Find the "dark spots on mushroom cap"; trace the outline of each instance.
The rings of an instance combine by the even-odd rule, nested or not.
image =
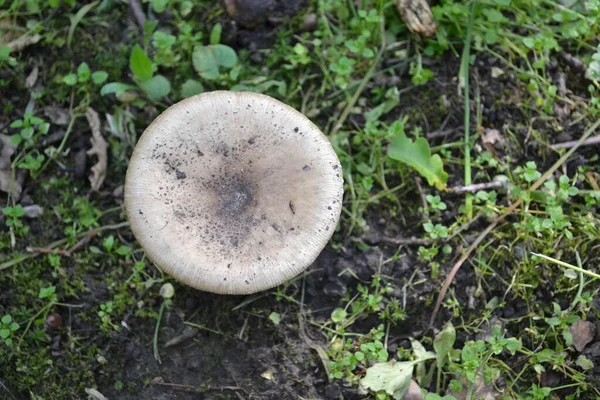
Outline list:
[[[310,166],[306,165],[301,169],[304,171],[308,171],[312,168]]]
[[[176,177],[179,181],[179,179],[184,179],[186,178],[186,174],[182,171],[178,169],[175,170],[176,176]]]
[[[275,223],[274,222],[271,226],[276,232],[281,234],[282,232],[282,230],[280,226]]]
[[[296,126],[294,129],[294,133],[295,131],[297,133],[299,130],[298,126],[297,128]]]

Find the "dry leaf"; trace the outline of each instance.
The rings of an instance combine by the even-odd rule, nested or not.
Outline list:
[[[588,321],[579,320],[572,325],[569,330],[572,336],[573,341],[573,345],[577,351],[581,352],[594,338],[596,333],[596,328],[594,324]]]
[[[22,190],[22,186],[17,180],[13,180],[11,165],[11,157],[15,152],[16,148],[17,147],[10,143],[10,137],[6,135],[0,134],[0,191],[10,193],[15,200],[19,200]]]
[[[169,347],[173,346],[178,345],[192,338],[198,334],[199,330],[200,329],[194,328],[192,328],[188,330],[184,330],[184,331],[181,335],[177,336],[170,340],[165,344],[165,347]]]
[[[54,125],[58,125],[65,126],[69,124],[70,120],[70,113],[68,109],[57,105],[51,105],[43,108],[43,112],[46,117],[50,119],[51,123]]]
[[[261,373],[261,377],[267,380],[274,380],[274,375],[273,371],[269,369],[270,370],[264,371],[266,372]]]
[[[500,396],[500,392],[495,389],[494,385],[489,384],[485,384],[485,383],[481,376],[477,376],[475,382],[472,386],[464,380],[462,380],[462,390],[457,393],[449,389],[445,394],[454,396],[458,400],[466,400],[468,398],[468,394],[469,388],[472,392],[472,396],[470,398],[474,399],[483,400],[495,400]]]
[[[402,400],[423,400],[423,396],[419,385],[415,380],[411,380],[407,391],[402,398]]]
[[[393,0],[403,20],[411,32],[419,34],[425,37],[430,37],[435,34],[436,26],[430,7],[426,0]]]
[[[14,40],[6,45],[11,49],[12,52],[18,52],[33,44],[37,43],[41,40],[42,36],[38,34],[32,35],[26,34]]]
[[[486,129],[483,135],[482,136],[482,141],[484,145],[493,145],[497,144],[499,148],[500,147],[504,147],[505,143],[505,139],[504,137],[499,130],[495,129]]]
[[[28,76],[25,81],[25,86],[28,88],[32,88],[35,84],[38,78],[39,72],[39,67],[37,66],[36,65]]]
[[[98,191],[103,184],[106,177],[107,169],[108,157],[107,153],[108,145],[101,132],[101,123],[97,112],[90,107],[86,112],[86,117],[92,131],[92,137],[90,140],[92,147],[87,151],[87,155],[90,156],[94,155],[98,158],[98,162],[91,168],[91,174],[89,178],[92,191]]]
[[[37,218],[44,214],[44,209],[40,206],[36,204],[32,204],[34,205],[24,206],[25,216],[28,218]]]
[[[108,400],[104,395],[97,390],[92,388],[86,388],[85,390],[86,394],[96,400]]]

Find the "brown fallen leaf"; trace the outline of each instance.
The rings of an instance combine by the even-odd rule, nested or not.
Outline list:
[[[573,345],[577,351],[581,352],[594,338],[596,333],[596,328],[594,324],[590,321],[578,320],[570,327],[569,331],[572,335]]]
[[[18,180],[12,178],[13,176],[11,166],[11,157],[15,152],[16,146],[10,143],[10,137],[6,135],[0,134],[0,191],[10,193],[14,200],[19,200],[22,191],[22,187]]]
[[[430,7],[426,0],[393,0],[399,12],[401,17],[411,32],[416,33],[425,37],[430,37],[435,34],[436,26]]]
[[[85,153],[89,156],[95,155],[98,160],[96,164],[92,166],[89,178],[92,192],[100,189],[103,184],[106,177],[108,162],[108,157],[107,153],[108,145],[101,132],[101,123],[97,112],[90,107],[86,112],[86,117],[92,131],[92,136],[90,140],[92,147]]]

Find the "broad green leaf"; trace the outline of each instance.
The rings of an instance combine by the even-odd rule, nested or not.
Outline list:
[[[11,315],[4,315],[1,320],[2,323],[7,325],[11,323],[12,322],[12,318]],[[4,214],[6,215],[9,214],[5,212]]]
[[[409,139],[404,132],[399,132],[392,140],[389,148],[388,155],[393,159],[407,164],[413,168],[428,180],[429,185],[435,185],[439,190],[444,189],[449,175],[443,170],[443,163],[438,154],[431,155],[431,151],[428,143],[426,139],[422,137],[417,138],[414,142]]]
[[[189,79],[182,85],[181,90],[181,96],[184,98],[190,97],[204,92],[204,88],[202,84],[195,80]]]
[[[91,76],[93,83],[98,85],[104,83],[108,77],[108,73],[104,71],[94,71]]]
[[[231,47],[220,44],[212,46],[217,62],[220,66],[227,68],[233,68],[237,63],[237,55],[235,51]]]
[[[222,27],[220,23],[216,23],[211,31],[210,38],[210,43],[211,45],[215,45],[219,44],[221,39]]]
[[[218,77],[219,71],[219,66],[215,58],[215,56],[211,46],[196,46],[193,52],[192,57],[193,65],[195,69],[200,75],[203,78],[209,80],[214,80]]]
[[[369,389],[375,392],[384,391],[395,399],[398,400],[402,398],[408,389],[411,379],[415,362],[408,361],[400,362],[390,361],[383,363],[378,363],[368,368],[366,372],[366,376],[360,380],[360,386],[365,389]]]
[[[336,323],[340,323],[341,322],[346,318],[347,314],[347,312],[342,308],[337,308],[332,312],[331,316],[331,320]]]
[[[420,360],[424,360],[429,359],[437,357],[436,356],[433,352],[427,351],[422,344],[418,341],[412,338],[410,339],[414,355],[415,355],[415,359]]]
[[[203,46],[196,46],[192,55],[193,66],[203,79],[214,80],[218,78],[220,67],[231,68],[237,64],[237,55],[233,49],[225,45],[217,44],[219,45]]]
[[[140,85],[152,100],[157,100],[169,94],[171,87],[169,82],[164,76],[160,75],[156,75],[150,79],[141,83]]]
[[[169,0],[150,0],[150,2],[154,11],[158,12],[156,13],[161,13],[165,11],[166,7],[169,2]]]
[[[8,60],[11,52],[11,48],[8,46],[4,45],[0,45],[0,61],[4,61]]]
[[[62,82],[70,86],[72,86],[76,84],[77,82],[77,75],[73,73],[71,73],[63,77]]]
[[[91,76],[91,70],[89,66],[86,62],[82,62],[77,69],[77,74],[79,82],[86,82]]]
[[[142,81],[146,81],[152,78],[153,72],[152,63],[151,61],[140,46],[136,44],[133,49],[131,54],[130,61],[130,67],[132,72]]]
[[[594,368],[594,365],[592,361],[591,361],[583,355],[579,355],[575,362],[577,366],[581,368],[586,371]]]
[[[490,22],[494,23],[503,21],[505,18],[503,14],[499,11],[494,9],[489,8],[491,9],[487,9],[483,10],[484,16],[485,14],[487,18]]]
[[[277,326],[278,325],[280,324],[281,318],[280,314],[276,312],[272,312],[269,316],[269,318],[273,324]]]
[[[131,248],[127,246],[123,245],[122,245],[117,248],[116,252],[118,255],[125,256],[131,253]]]
[[[452,350],[456,339],[456,332],[454,327],[450,321],[444,328],[444,329],[435,336],[433,345],[436,353],[438,366],[442,368],[445,364],[446,359]]]
[[[0,329],[0,338],[5,339],[9,337],[11,332],[10,331],[9,329],[3,328],[4,329]]]
[[[117,96],[121,96],[122,94],[128,90],[136,89],[136,87],[134,86],[118,82],[114,82],[106,84],[102,88],[100,94],[104,96],[105,95],[113,93]]]

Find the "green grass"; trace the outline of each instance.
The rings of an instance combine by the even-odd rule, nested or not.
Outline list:
[[[0,130],[16,146],[7,168],[14,180],[25,173],[25,198],[1,192],[0,277],[0,393],[11,398],[52,399],[85,398],[85,388],[102,387],[135,394],[151,384],[145,380],[122,382],[124,362],[110,340],[128,337],[128,325],[142,326],[143,344],[157,360],[168,358],[161,332],[170,327],[167,316],[180,312],[190,291],[159,272],[129,233],[119,191],[136,138],[164,108],[190,95],[218,89],[256,91],[276,97],[307,114],[330,139],[344,167],[345,191],[342,218],[330,247],[338,257],[352,259],[338,277],[346,289],[341,299],[328,299],[324,305],[309,297],[306,288],[314,271],[272,291],[243,299],[210,297],[211,314],[187,313],[180,324],[233,342],[271,331],[274,341],[307,345],[322,369],[317,378],[369,391],[377,399],[398,398],[409,380],[393,381],[389,376],[413,377],[431,400],[461,392],[473,399],[478,386],[504,385],[500,399],[593,398],[600,396],[592,359],[574,349],[572,327],[578,321],[595,321],[599,316],[593,300],[598,297],[600,171],[597,147],[583,145],[583,139],[599,134],[600,104],[600,3],[596,0],[567,4],[546,0],[506,0],[442,1],[431,8],[438,27],[433,38],[419,38],[408,31],[392,1],[313,0],[308,7],[318,18],[315,32],[301,32],[305,11],[276,23],[269,49],[250,50],[236,45],[226,12],[216,2],[173,0],[159,13],[161,1],[141,1],[145,11],[154,4],[143,29],[130,21],[127,5],[119,1],[0,1],[0,36],[10,39],[40,34],[39,41],[18,52],[0,44],[0,91],[13,97],[0,99]],[[89,148],[90,127],[85,116],[89,106],[100,115],[110,158],[106,180],[99,192],[91,192],[87,177],[75,177],[77,150]],[[459,187],[497,181],[505,184],[455,195]],[[496,128],[504,142],[486,146],[481,137]],[[27,218],[24,207],[32,202],[45,208],[42,216]],[[54,106],[69,118],[61,123],[41,110]],[[552,150],[551,143],[580,139],[576,148]],[[542,387],[549,370],[561,377],[560,385]],[[175,286],[174,299],[164,297],[160,287]],[[261,322],[247,327],[248,316],[259,318]],[[45,139],[61,131],[65,134],[50,143]],[[60,358],[51,342],[60,338]],[[156,364],[144,366],[158,375]],[[311,340],[305,331],[322,335]],[[364,276],[365,262],[373,273]],[[97,159],[87,156],[88,167]]]

